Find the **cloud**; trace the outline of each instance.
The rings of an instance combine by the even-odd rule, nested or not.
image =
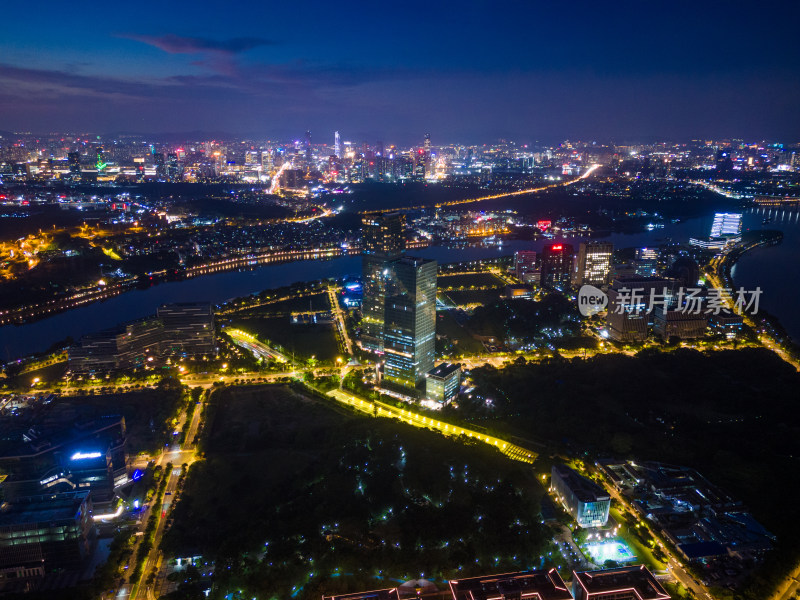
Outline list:
[[[141,42],[159,49],[171,54],[190,54],[213,53],[228,55],[239,54],[260,47],[276,45],[274,41],[262,38],[252,37],[239,37],[217,40],[208,38],[181,36],[170,34],[155,36],[129,34],[120,36],[129,39]]]

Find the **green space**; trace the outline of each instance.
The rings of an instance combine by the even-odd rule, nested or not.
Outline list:
[[[528,343],[537,342],[547,345],[563,343],[567,338],[580,336],[581,318],[578,313],[576,305],[563,295],[552,293],[537,301],[505,300],[484,303],[484,306],[476,308],[466,324],[469,329],[480,335],[495,337],[505,343],[514,340]]]
[[[569,455],[592,458],[613,456],[691,466],[746,505],[761,524],[778,535],[777,546],[755,572],[751,584],[740,592],[747,600],[759,598],[759,590],[770,589],[800,558],[795,541],[800,533],[800,524],[785,517],[785,499],[800,495],[796,458],[800,453],[800,424],[789,416],[795,414],[800,374],[768,349],[747,349],[703,352],[682,348],[667,352],[647,348],[634,356],[607,354],[569,360],[558,357],[532,364],[519,359],[502,370],[487,366],[471,370],[477,390],[459,404],[463,416],[499,431],[533,437]]]
[[[474,338],[463,326],[459,324],[451,311],[439,311],[437,315],[436,331],[438,336],[443,336],[446,338],[443,343],[442,348],[442,354],[453,356],[457,356],[475,354],[483,354],[485,350],[482,343]]]
[[[638,562],[644,564],[652,571],[664,570],[667,565],[656,557],[656,553],[660,554],[660,550],[656,550],[656,542],[644,526],[640,525],[632,515],[623,515],[617,507],[612,507],[610,515],[619,525],[618,537],[622,539],[635,554]]]
[[[281,349],[285,353],[300,360],[307,360],[313,358],[318,361],[326,361],[335,362],[336,358],[341,355],[333,324],[293,324],[288,316],[280,317],[256,318],[235,318],[230,321],[231,326],[250,333],[266,344]]]
[[[237,318],[268,317],[278,315],[286,315],[295,312],[321,312],[330,311],[331,309],[328,293],[323,291],[318,293],[303,293],[303,295],[290,297],[284,300],[274,301],[254,306],[251,308],[242,308],[235,313]]]
[[[29,417],[38,421],[29,420],[25,411],[16,417],[0,419],[0,429],[6,434],[0,444],[0,451],[5,443],[15,447],[17,437],[14,432],[18,431],[20,436],[35,422],[41,422],[42,417],[50,424],[70,427],[76,424],[100,423],[103,418],[124,417],[127,434],[127,452],[133,456],[141,452],[157,452],[171,438],[176,419],[187,398],[180,383],[172,379],[165,379],[154,389],[143,389],[122,394],[86,394],[78,396],[62,397],[56,402],[37,408],[36,411],[44,411],[44,416],[38,413]]]
[[[450,299],[450,303],[457,306],[465,306],[479,304],[483,305],[495,302],[499,299],[502,293],[502,288],[495,288],[497,289],[453,291],[441,292],[445,296]]]
[[[163,548],[170,555],[202,554],[204,559],[217,560],[213,598],[241,589],[241,597],[317,599],[322,595],[393,586],[398,582],[422,576],[443,583],[448,577],[536,568],[551,565],[549,533],[539,521],[539,500],[544,492],[530,467],[508,460],[488,448],[456,442],[431,432],[388,420],[359,416],[340,406],[285,386],[220,389],[211,395],[201,447],[205,458],[190,469],[183,494],[173,510],[173,525],[164,538]]]
[[[437,279],[437,285],[439,289],[458,288],[468,289],[471,287],[504,287],[505,283],[502,279],[492,273],[487,272],[485,273],[475,273],[452,275],[439,275]]]

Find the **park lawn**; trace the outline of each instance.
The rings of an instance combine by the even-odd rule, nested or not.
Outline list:
[[[452,300],[455,305],[460,306],[479,304],[485,305],[494,303],[500,298],[502,291],[501,287],[496,289],[482,290],[450,291],[446,292],[447,296]]]
[[[239,310],[235,314],[237,318],[247,318],[277,316],[288,315],[293,312],[325,312],[331,310],[328,292],[321,292],[313,295],[306,295],[290,298],[276,302]]]
[[[635,554],[640,562],[643,563],[652,571],[665,570],[666,564],[655,558],[653,551],[639,540],[637,536],[630,532],[628,523],[617,508],[612,506],[610,513],[612,517],[620,526],[618,536],[625,541]]]
[[[452,577],[553,566],[548,556],[550,532],[539,521],[539,499],[544,492],[532,471],[488,448],[448,438],[387,419],[375,419],[340,410],[327,399],[312,397],[299,387],[253,386],[216,390],[209,401],[201,448],[203,458],[190,469],[185,489],[174,509],[174,523],[165,535],[163,549],[168,556],[194,552],[229,568],[217,570],[215,584],[221,591],[242,590],[243,597],[318,598],[324,593],[369,589],[385,580],[407,580],[419,575],[422,564],[428,578],[443,582]]]
[[[482,354],[485,350],[482,343],[477,340],[461,325],[456,320],[450,311],[437,312],[437,334],[444,335],[448,337],[455,345],[459,352],[465,354]]]
[[[488,273],[461,274],[459,275],[440,275],[437,280],[437,286],[441,289],[479,287],[503,287],[506,283],[494,274]]]
[[[335,361],[337,357],[341,355],[333,324],[292,324],[288,315],[279,317],[251,318],[248,319],[236,318],[232,320],[231,325],[256,336],[260,340],[271,346],[280,346],[281,350],[298,359],[307,360],[313,357],[319,361]]]

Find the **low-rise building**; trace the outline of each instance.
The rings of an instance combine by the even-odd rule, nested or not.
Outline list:
[[[461,368],[459,364],[443,363],[428,372],[426,380],[426,395],[427,399],[438,403],[441,405],[446,405],[455,399],[458,395],[461,382]]]
[[[694,339],[699,338],[705,335],[708,323],[707,315],[703,312],[691,312],[683,310],[673,309],[666,309],[662,307],[656,307],[653,313],[653,332],[659,336],[666,340],[670,338],[675,337],[682,339]]]
[[[0,506],[0,570],[34,569],[31,573],[48,573],[62,569],[79,569],[90,555],[94,544],[95,534],[92,512],[91,493],[87,490],[54,494],[22,497]]]
[[[573,595],[576,600],[670,600],[670,597],[652,573],[643,565],[626,567],[595,571],[573,572]]]
[[[522,284],[510,284],[505,286],[505,297],[509,299],[531,299],[533,296],[533,290],[530,286]]]
[[[464,579],[453,580],[449,582],[453,600],[571,600],[572,596],[566,584],[555,569],[549,569],[482,576]]]
[[[607,524],[610,507],[610,497],[603,488],[564,465],[553,465],[551,473],[551,489],[557,496],[566,510],[576,521],[580,527],[601,527]]]
[[[69,365],[74,372],[83,373],[116,369],[130,369],[158,365],[168,357],[187,357],[213,354],[215,350],[215,335],[212,306],[207,303],[181,303],[160,306],[155,316],[142,319],[102,332],[83,336],[78,345],[69,351]]]

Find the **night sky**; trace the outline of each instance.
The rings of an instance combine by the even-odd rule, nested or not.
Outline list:
[[[103,2],[49,0],[37,3],[5,2],[0,21],[0,130],[20,131],[165,132],[225,132],[255,136],[296,137],[309,128],[315,141],[331,141],[337,128],[345,139],[402,143],[417,142],[429,131],[434,142],[490,142],[500,137],[521,141],[597,140],[618,142],[721,137],[800,142],[800,2],[601,2],[531,1],[395,2],[287,1],[229,2],[224,0]]]

